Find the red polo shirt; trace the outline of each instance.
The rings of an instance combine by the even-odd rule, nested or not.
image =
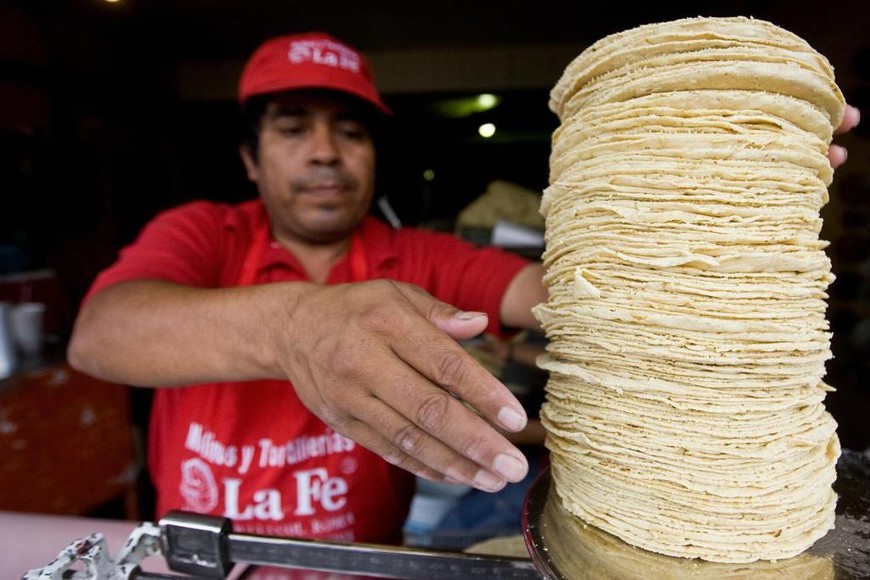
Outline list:
[[[306,409],[289,382],[271,380],[158,389],[155,393],[149,436],[148,464],[157,492],[157,516],[173,508],[231,517],[238,532],[370,542],[398,542],[413,492],[414,477],[332,430]],[[237,286],[247,277],[257,284],[308,279],[296,258],[269,237],[265,211],[258,199],[237,205],[195,202],[164,212],[147,225],[135,242],[121,251],[118,261],[99,275],[85,299],[104,287],[126,280],[150,278],[209,288]],[[359,232],[366,278],[389,278],[417,285],[441,300],[463,309],[487,312],[492,331],[497,331],[501,298],[509,282],[527,262],[524,258],[492,248],[477,248],[448,234],[412,229],[392,229],[373,217],[366,217]],[[350,282],[359,277],[358,270],[347,257],[335,265],[327,280],[329,284]],[[258,235],[268,243],[258,245]],[[251,271],[243,275],[246,261]]]

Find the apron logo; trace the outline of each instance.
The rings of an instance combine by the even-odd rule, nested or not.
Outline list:
[[[347,506],[347,495],[349,488],[347,481],[340,477],[330,477],[325,467],[317,469],[296,471],[293,475],[297,482],[296,497],[297,504],[293,516],[313,516],[320,510],[334,512]],[[282,506],[282,495],[280,490],[271,488],[254,490],[251,502],[242,506],[240,490],[243,480],[236,478],[223,478],[225,511],[224,516],[237,521],[243,521],[255,519],[261,521],[281,521],[285,516]]]
[[[192,511],[201,513],[210,512],[218,505],[218,487],[211,470],[207,463],[197,457],[183,462],[181,466],[181,482],[179,488],[180,494],[184,498],[187,508]]]

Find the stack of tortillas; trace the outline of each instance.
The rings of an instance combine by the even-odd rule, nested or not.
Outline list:
[[[733,563],[787,558],[802,552],[834,526],[836,461],[840,453],[835,422],[825,408],[825,362],[831,357],[825,291],[833,279],[820,235],[820,213],[833,175],[826,152],[846,106],[828,61],[801,38],[770,23],[747,17],[686,19],[643,26],[600,39],[571,62],[552,91],[550,106],[562,123],[553,136],[550,181],[540,208],[546,219],[545,281],[550,298],[534,310],[549,339],[548,352],[538,363],[551,374],[542,413],[557,491],[567,511],[637,547],[669,555]]]

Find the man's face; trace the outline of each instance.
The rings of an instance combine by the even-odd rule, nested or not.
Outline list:
[[[375,155],[373,140],[354,102],[324,93],[298,91],[278,95],[267,104],[260,127],[258,157],[256,161],[243,150],[243,157],[249,179],[256,183],[261,197],[270,214],[275,238],[280,240],[319,244],[334,242],[348,237],[368,211],[373,196]]]

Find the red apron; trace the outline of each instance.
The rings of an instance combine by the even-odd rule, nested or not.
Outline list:
[[[333,431],[306,409],[288,381],[266,380],[241,383],[225,383],[156,390],[149,439],[149,465],[157,491],[157,516],[175,508],[232,518],[235,531],[271,535],[326,538],[345,541],[399,543],[414,488],[414,476],[391,465],[353,441]],[[238,285],[250,285],[255,283],[258,264],[271,239],[267,223],[260,223],[243,264]],[[367,260],[360,239],[355,235],[350,243],[349,258],[353,281],[369,279]]]

